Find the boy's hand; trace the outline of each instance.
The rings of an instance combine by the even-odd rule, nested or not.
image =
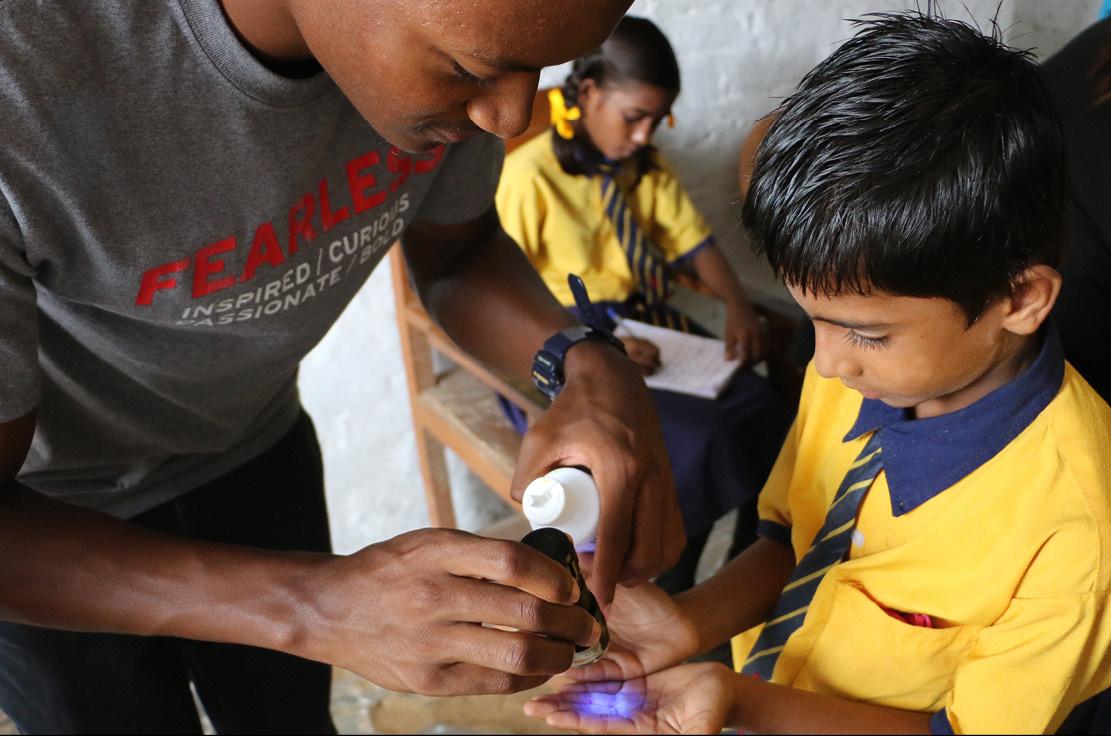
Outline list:
[[[759,317],[750,303],[746,300],[727,304],[724,333],[725,349],[726,360],[741,359],[743,366],[749,366],[763,359],[765,350],[764,329]]]
[[[698,634],[693,623],[668,594],[650,581],[633,587],[618,586],[612,605],[605,611],[612,643],[603,658],[586,667],[569,670],[565,676],[578,681],[602,681],[627,680],[648,675],[680,663],[698,652],[699,644]]]
[[[652,375],[661,366],[659,349],[655,344],[649,341],[629,336],[624,336],[619,339],[624,345],[629,358],[640,367],[644,375]]]
[[[635,364],[612,346],[586,341],[569,350],[565,361],[566,385],[551,406],[524,437],[511,487],[514,498],[519,500],[527,483],[558,466],[581,466],[590,469],[600,492],[601,510],[591,590],[604,607],[611,602],[617,582],[632,584],[644,581],[674,564],[686,543],[683,527],[659,420],[644,380]]]
[[[735,674],[719,663],[698,663],[676,667],[635,680],[591,683],[574,683],[553,694],[541,696],[524,705],[525,714],[545,720],[552,727],[592,733],[653,734],[716,734],[723,728],[733,706]]]

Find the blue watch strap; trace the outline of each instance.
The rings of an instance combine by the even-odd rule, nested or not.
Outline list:
[[[583,281],[577,274],[568,274],[568,283],[577,306],[583,318],[584,323],[593,329],[604,334],[610,334],[609,324],[604,314],[593,303],[590,299]]]
[[[532,374],[534,382],[543,393],[553,400],[562,389],[565,378],[563,368],[566,353],[574,345],[585,340],[597,340],[611,345],[620,351],[625,352],[623,343],[612,335],[605,318],[590,300],[581,278],[574,274],[569,274],[568,281],[585,324],[572,326],[551,336],[534,358]]]

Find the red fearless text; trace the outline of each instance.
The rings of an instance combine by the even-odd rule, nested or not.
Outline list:
[[[276,268],[296,254],[301,246],[311,244],[318,236],[355,215],[359,215],[380,206],[405,183],[409,176],[432,172],[441,161],[445,150],[441,144],[423,158],[415,159],[395,148],[390,150],[384,163],[379,151],[371,151],[346,162],[344,166],[347,204],[339,204],[341,193],[331,191],[327,177],[321,179],[315,192],[307,192],[289,207],[287,221],[287,242],[284,251],[272,219],[257,225],[241,274],[226,272],[226,254],[235,251],[241,242],[234,234],[200,247],[192,256],[153,267],[143,274],[135,301],[136,306],[150,306],[157,291],[177,289],[183,280],[191,283],[191,294],[194,299],[205,297],[234,285],[251,281],[262,268]]]

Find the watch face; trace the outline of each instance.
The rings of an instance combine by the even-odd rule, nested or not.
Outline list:
[[[553,376],[557,374],[560,362],[554,355],[545,350],[541,350],[535,355],[533,367],[534,371],[540,370],[547,375]]]
[[[552,399],[559,393],[564,384],[563,366],[566,353],[574,345],[585,340],[598,340],[612,345],[621,352],[625,352],[623,344],[607,332],[597,330],[584,325],[575,325],[551,336],[545,343],[543,348],[535,354],[532,371],[534,382],[541,391]]]
[[[540,350],[534,358],[532,376],[535,384],[539,390],[553,400],[562,387],[562,364],[558,357],[546,350]]]

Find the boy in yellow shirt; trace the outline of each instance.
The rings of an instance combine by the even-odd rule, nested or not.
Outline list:
[[[1111,686],[1111,617],[1106,606],[1111,575],[1111,410],[1064,359],[1049,314],[1060,289],[1066,191],[1061,134],[1041,72],[1028,56],[955,21],[908,13],[869,16],[857,35],[811,72],[781,108],[760,149],[743,217],[759,249],[815,323],[817,351],[807,376],[799,413],[760,500],[760,540],[711,579],[671,602],[649,586],[623,590],[607,614],[618,644],[603,662],[576,676],[585,682],[529,704],[528,711],[556,726],[613,732],[713,732],[727,725],[763,733],[867,732],[890,733],[1055,732],[1079,705]],[[740,631],[733,644],[739,674],[715,664],[674,665]]]

